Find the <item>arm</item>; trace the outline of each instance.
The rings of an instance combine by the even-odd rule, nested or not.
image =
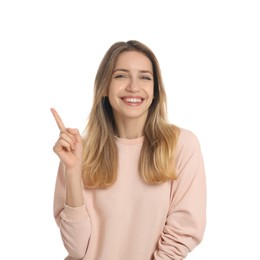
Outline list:
[[[154,260],[181,260],[185,258],[189,252],[201,242],[204,233],[206,220],[206,187],[204,167],[199,143],[196,137],[191,133],[185,133],[181,138],[179,147],[177,150],[177,164],[178,176],[177,180],[173,181],[171,195],[171,202],[169,211],[164,228],[158,243],[158,248],[154,254]]]
[[[85,255],[91,231],[91,227],[90,220],[83,200],[80,206],[70,206],[65,202],[68,200],[74,200],[67,195],[66,190],[73,182],[68,184],[68,181],[65,174],[64,167],[62,163],[60,163],[57,177],[54,198],[54,214],[55,220],[57,224],[60,229],[61,235],[64,245],[68,252],[70,257],[77,259],[81,259]],[[82,189],[80,186],[79,193],[80,194],[76,194],[76,198],[82,196]]]
[[[60,229],[63,242],[69,254],[69,259],[81,259],[85,255],[90,235],[90,220],[84,203],[83,194],[81,174],[82,170],[82,140],[78,130],[65,127],[59,115],[55,109],[50,109],[60,130],[59,140],[54,145],[53,149],[60,159],[60,163],[56,183],[54,199],[54,217]]]

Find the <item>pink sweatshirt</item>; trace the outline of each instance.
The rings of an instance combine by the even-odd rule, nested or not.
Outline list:
[[[142,146],[143,138],[131,139],[115,138],[119,153],[119,163],[118,178],[115,184],[105,189],[83,189],[84,205],[75,208],[65,205],[64,171],[60,165],[56,183],[54,202],[54,215],[61,232],[61,236],[69,255],[66,259],[103,260],[181,260],[202,240],[206,221],[206,188],[204,168],[199,142],[194,134],[187,130],[181,129],[180,135],[177,146],[177,169],[178,179],[157,185],[146,184],[140,177],[138,173],[138,163],[140,151]]]

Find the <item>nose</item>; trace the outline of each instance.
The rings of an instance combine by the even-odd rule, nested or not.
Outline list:
[[[128,83],[126,89],[127,91],[131,92],[135,92],[139,91],[139,86],[137,80],[133,79],[131,79]]]

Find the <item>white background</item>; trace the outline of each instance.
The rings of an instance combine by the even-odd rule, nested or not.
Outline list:
[[[136,39],[148,45],[155,53],[160,63],[168,98],[169,121],[194,132],[200,140],[206,166],[208,189],[208,222],[203,242],[188,256],[189,260],[249,259],[260,260],[259,241],[260,227],[259,198],[260,152],[259,96],[260,80],[260,14],[259,1],[246,0],[190,1],[154,1],[150,0],[112,1],[47,1],[17,1],[0,1],[0,98],[1,146],[0,218],[1,258],[8,259],[47,259],[54,260],[63,259],[66,255],[52,212],[53,195],[58,159],[51,149],[59,133],[49,109],[55,106],[67,126],[76,127],[83,131],[92,101],[92,91],[95,74],[102,57],[111,44],[117,41]]]

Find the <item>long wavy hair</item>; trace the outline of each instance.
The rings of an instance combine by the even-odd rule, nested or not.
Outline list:
[[[149,109],[143,133],[144,137],[139,162],[139,174],[146,183],[153,184],[158,184],[176,178],[175,161],[175,149],[179,132],[179,128],[168,123],[167,118],[166,95],[162,80],[159,64],[153,52],[146,46],[140,42],[132,40],[125,42],[116,42],[107,51],[101,62],[96,75],[94,87],[94,95],[92,108],[89,116],[87,125],[83,134],[83,154],[82,175],[84,187],[93,188],[104,188],[112,185],[117,180],[118,160],[118,156],[117,147],[115,141],[115,124],[113,116],[112,108],[106,95],[107,95],[116,61],[119,56],[122,52],[135,51],[142,53],[151,60],[154,77],[154,99]]]

